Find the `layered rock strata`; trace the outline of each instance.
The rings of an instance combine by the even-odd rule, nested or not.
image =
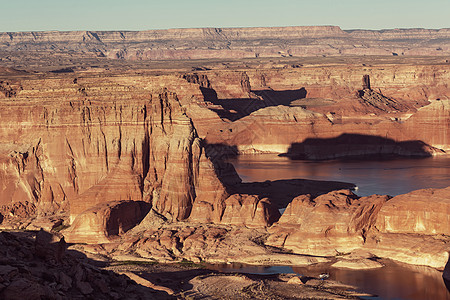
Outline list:
[[[222,219],[235,210],[252,211],[251,217],[243,216],[244,222],[258,226],[265,226],[277,220],[269,200],[238,194],[236,199],[244,199],[241,209],[235,206],[225,185],[241,181],[232,167],[214,157],[214,153],[207,153],[190,117],[193,110],[187,108],[197,102],[190,97],[202,97],[197,86],[175,76],[151,77],[152,81],[148,84],[141,78],[69,78],[63,76],[45,80],[48,89],[35,89],[36,85],[45,81],[33,79],[20,82],[24,89],[10,101],[2,102],[1,157],[1,211],[3,223],[14,228],[31,228],[38,219],[52,218],[56,215],[63,219],[70,216],[71,230],[67,234],[68,241],[87,242],[107,242],[109,238],[122,234],[142,220],[146,212],[142,205],[147,204],[170,220],[184,220],[189,218],[199,222],[227,222]],[[54,218],[53,224],[48,225],[49,229],[60,224],[61,219]],[[178,94],[169,91],[162,86],[175,86]],[[228,201],[231,206],[226,210]],[[132,80],[134,85],[127,85]]]
[[[215,111],[220,118],[210,115],[207,119],[215,122],[215,127],[197,117],[200,108],[192,108],[197,112],[192,114],[199,133],[209,144],[222,144],[232,147],[236,147],[238,152],[268,152],[289,153],[297,151],[299,146],[308,140],[308,147],[320,147],[320,141],[332,141],[343,134],[352,135],[356,137],[336,146],[335,154],[323,154],[314,158],[315,150],[291,154],[313,159],[325,159],[351,155],[384,154],[392,154],[416,156],[424,156],[441,153],[450,149],[447,139],[449,124],[448,100],[450,96],[446,83],[449,79],[448,64],[438,65],[399,65],[327,66],[323,67],[309,66],[291,69],[253,69],[242,71],[204,71],[182,75],[185,80],[196,84],[203,90],[203,96],[207,102],[202,107]],[[380,147],[368,144],[365,149],[346,149],[370,139]],[[366,78],[369,82],[361,84],[361,78]]]
[[[0,50],[13,51],[52,51],[86,53],[94,57],[106,57],[114,59],[152,60],[183,59],[228,58],[282,57],[301,56],[332,55],[440,55],[448,55],[450,48],[450,29],[400,29],[376,31],[360,30],[349,30],[345,31],[336,26],[305,26],[301,27],[241,28],[209,28],[187,29],[152,30],[135,32],[129,31],[33,32],[9,32],[0,34]]]

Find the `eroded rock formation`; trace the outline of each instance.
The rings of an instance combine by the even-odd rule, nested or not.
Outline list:
[[[117,38],[139,39],[144,44],[166,35],[174,39],[178,36],[190,35],[205,45],[219,37],[229,37],[246,32],[249,39],[259,41],[263,36],[276,30],[214,30],[174,31],[118,34],[93,32],[57,34],[60,43],[90,48],[85,52],[72,55],[97,56],[78,64],[39,66],[36,70],[53,72],[29,73],[7,68],[0,68],[0,217],[3,228],[40,229],[58,229],[71,224],[64,232],[68,241],[94,244],[84,246],[110,257],[135,255],[172,261],[180,259],[266,263],[308,264],[321,260],[272,252],[268,245],[308,254],[335,255],[361,248],[379,257],[390,257],[406,262],[441,267],[448,255],[448,228],[436,224],[446,216],[439,209],[446,208],[448,190],[419,191],[391,199],[387,196],[358,197],[349,191],[326,192],[351,185],[335,184],[309,196],[313,183],[304,181],[301,194],[288,190],[293,184],[285,182],[271,182],[239,184],[240,180],[232,167],[223,160],[229,155],[258,152],[287,153],[293,158],[330,159],[356,155],[393,154],[411,156],[428,156],[449,150],[449,64],[440,58],[396,65],[385,57],[374,63],[363,57],[340,61],[333,58],[295,60],[289,55],[327,53],[323,49],[307,51],[302,47],[276,51],[284,60],[261,59],[224,62],[205,61],[190,63],[160,62],[143,61],[132,66],[116,59],[184,57],[193,53],[207,57],[226,55],[256,56],[254,50],[230,49],[155,49],[138,52],[126,48],[109,50]],[[446,37],[447,31],[344,32],[334,27],[318,28],[283,28],[281,39],[296,37],[327,40],[330,36],[369,35],[378,42],[386,38],[425,34]],[[56,37],[48,33],[37,34],[31,41],[28,33],[9,35],[9,51],[29,42],[31,52],[47,45],[36,40]],[[19,51],[0,64],[11,65],[16,58],[32,54]],[[261,57],[274,55],[270,47],[257,52]],[[294,198],[281,218],[278,209],[284,207]],[[429,198],[438,204],[427,206],[423,199]],[[414,210],[408,206],[410,200],[418,205]],[[344,49],[342,53],[367,50]],[[273,190],[285,188],[278,196]]]
[[[317,255],[334,255],[349,252],[362,246],[367,232],[373,225],[382,206],[389,198],[388,196],[375,196],[359,198],[349,190],[342,190],[333,192],[313,198],[309,195],[303,195],[296,198],[289,204],[280,220],[270,229],[271,235],[268,243],[275,246],[279,246],[302,253],[313,253]]]
[[[448,217],[447,208],[450,202],[450,188],[443,189],[425,189],[394,197],[376,195],[359,198],[347,190],[333,192],[313,198],[307,194],[294,199],[278,222],[273,225],[269,230],[271,234],[266,243],[270,245],[287,248],[297,253],[321,255],[339,255],[361,249],[381,257],[386,257],[412,264],[425,265],[443,269],[448,259],[448,250],[449,242],[447,221]]]
[[[125,232],[140,222],[148,210],[142,208],[145,203],[170,220],[191,220],[201,222],[224,222],[224,213],[238,208],[233,206],[226,210],[226,200],[230,195],[225,185],[241,181],[232,166],[215,157],[211,151],[207,153],[190,117],[195,110],[188,108],[196,103],[191,97],[197,97],[202,101],[202,95],[195,83],[189,83],[177,76],[158,78],[149,84],[142,81],[133,87],[125,85],[126,78],[114,78],[110,80],[79,78],[72,80],[62,77],[45,81],[49,89],[34,90],[35,79],[23,82],[24,89],[12,103],[2,103],[1,120],[6,126],[0,132],[2,138],[1,153],[1,210],[3,225],[13,228],[35,228],[42,219],[48,218],[46,228],[50,229],[61,224],[61,218],[73,224],[67,235],[68,241],[100,243]],[[244,209],[253,212],[242,222],[261,226],[270,225],[278,218],[271,213],[278,214],[267,200],[259,199],[255,203],[244,200]],[[179,95],[160,87],[162,84],[176,87]],[[38,102],[41,97],[47,97],[45,103]],[[148,87],[156,92],[147,92]],[[26,114],[18,113],[25,109]]]

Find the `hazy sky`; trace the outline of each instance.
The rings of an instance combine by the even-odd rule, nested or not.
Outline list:
[[[450,28],[450,0],[299,0],[163,0],[159,1],[149,0],[10,0],[0,0],[0,32],[11,31],[70,30],[138,30],[172,28],[207,27],[289,26],[300,25],[337,25],[344,29],[425,28]]]

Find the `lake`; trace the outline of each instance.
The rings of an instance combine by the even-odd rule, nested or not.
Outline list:
[[[358,188],[355,193],[360,196],[366,196],[374,194],[385,194],[393,196],[424,188],[443,188],[450,185],[450,156],[443,156],[418,159],[372,160],[356,160],[310,161],[291,160],[285,157],[280,157],[275,154],[260,154],[256,155],[243,155],[229,160],[233,165],[244,182],[248,182],[287,179],[305,179],[349,182],[356,184]]]
[[[334,280],[357,287],[357,290],[378,296],[376,297],[365,297],[364,299],[402,299],[420,300],[424,299],[443,300],[450,300],[450,294],[446,288],[442,278],[442,273],[434,269],[427,267],[415,266],[398,263],[388,260],[384,260],[385,267],[371,270],[361,270],[337,269],[325,264],[314,266],[305,267],[283,266],[257,266],[238,264],[225,264],[209,265],[209,268],[217,271],[233,273],[236,272],[252,274],[272,274],[285,273],[289,274],[294,273],[318,278],[318,274],[327,273],[330,275],[329,279]]]

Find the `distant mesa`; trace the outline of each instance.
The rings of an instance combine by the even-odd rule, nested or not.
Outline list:
[[[95,57],[105,57],[113,59],[140,60],[192,59],[233,58],[294,57],[340,55],[373,55],[406,56],[417,55],[440,56],[450,54],[450,29],[441,29],[363,30],[343,30],[337,26],[294,26],[289,27],[225,28],[202,28],[132,31],[83,31],[61,32],[57,31],[37,32],[18,32],[0,33],[0,51],[19,51],[23,53],[37,51],[67,53]],[[284,45],[280,51],[280,45]]]

